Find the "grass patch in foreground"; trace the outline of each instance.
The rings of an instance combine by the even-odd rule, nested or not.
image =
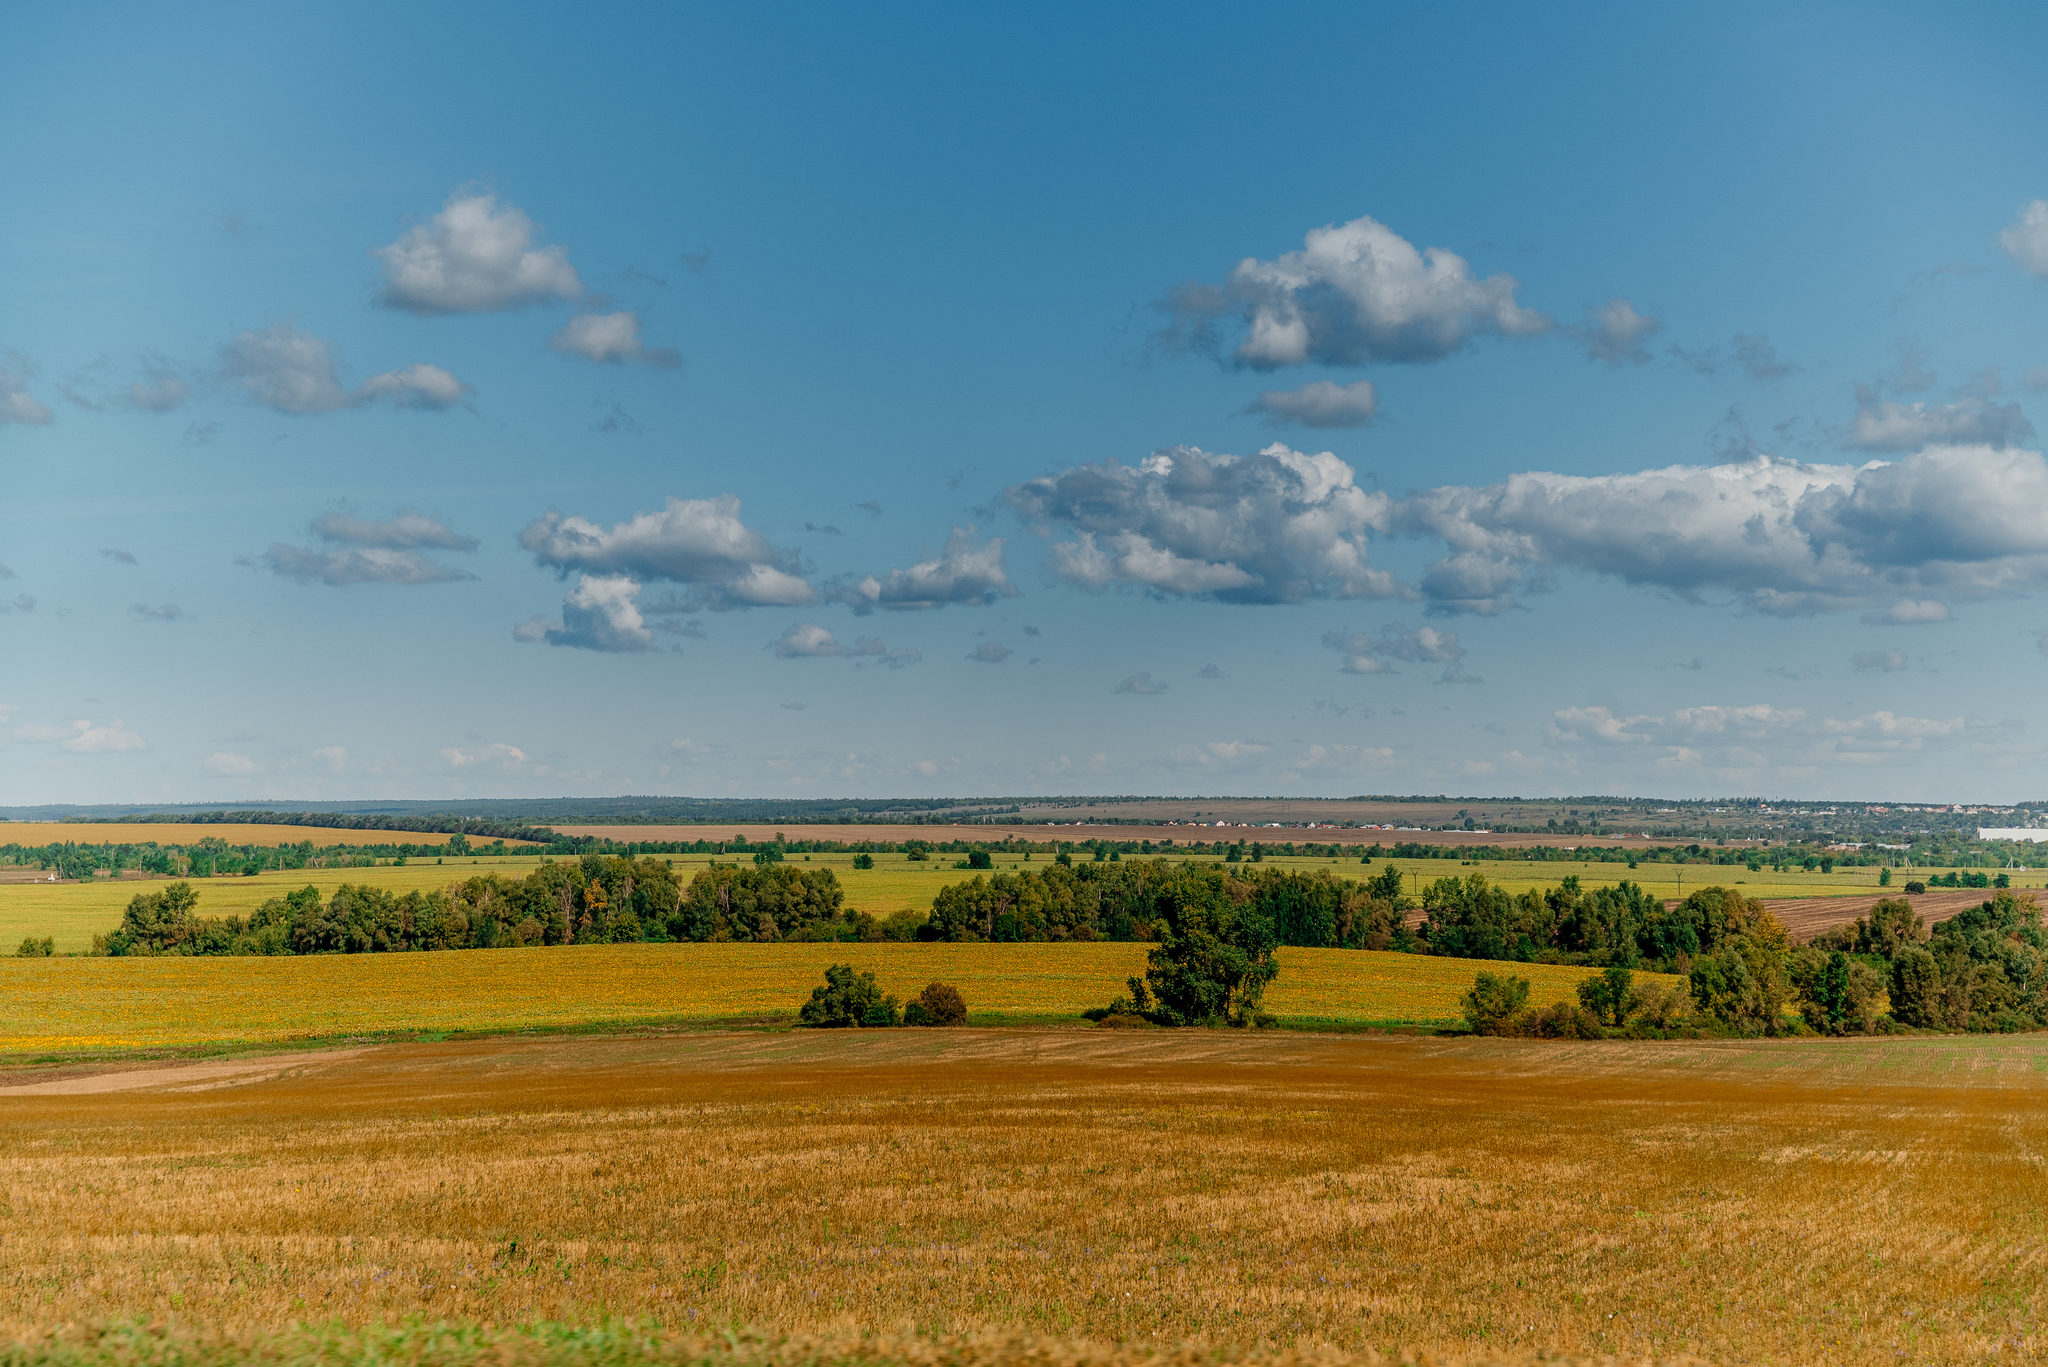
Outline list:
[[[1054,944],[627,944],[426,953],[266,958],[0,959],[0,1052],[105,1049],[321,1039],[366,1034],[551,1030],[791,1016],[832,962],[875,973],[885,990],[905,1000],[936,979],[960,988],[977,1023],[1071,1020],[1118,995],[1127,976],[1145,971],[1144,943]],[[1283,948],[1266,1008],[1278,1016],[1361,1022],[1451,1022],[1482,961],[1360,951]],[[1531,982],[1534,1005],[1567,999],[1589,970],[1543,965],[1515,965]]]

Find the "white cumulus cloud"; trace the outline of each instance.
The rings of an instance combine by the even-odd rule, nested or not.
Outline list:
[[[1456,632],[1445,632],[1426,626],[1411,630],[1398,622],[1387,625],[1379,635],[1360,632],[1327,631],[1322,638],[1323,646],[1346,657],[1340,672],[1363,675],[1393,672],[1392,661],[1444,665],[1439,682],[1479,682],[1464,673],[1463,663],[1467,653]]]
[[[1042,528],[1064,527],[1076,535],[1052,547],[1047,563],[1058,576],[1091,591],[1127,584],[1168,596],[1205,596],[1238,603],[1298,602],[1313,598],[1380,598],[1413,596],[1396,578],[1367,564],[1367,532],[1386,529],[1391,500],[1356,487],[1352,468],[1329,452],[1309,455],[1275,443],[1249,459],[1182,446],[1156,451],[1137,466],[1083,466],[1014,486],[1003,495],[1010,507]]]
[[[724,610],[765,606],[803,606],[817,599],[795,553],[774,548],[762,534],[741,522],[739,500],[729,494],[707,499],[669,498],[661,511],[641,513],[607,527],[582,517],[551,510],[522,529],[518,541],[542,565],[565,575],[575,571],[629,576],[641,582],[660,580],[685,585],[685,611]]]
[[[474,390],[447,371],[421,362],[373,377],[352,393],[339,379],[339,359],[333,344],[284,321],[256,330],[238,334],[220,348],[220,377],[254,403],[288,414],[309,415],[365,406],[382,400],[398,407],[434,411],[460,404]]]
[[[1365,427],[1375,419],[1377,407],[1377,390],[1371,381],[1362,379],[1346,384],[1325,380],[1312,382],[1293,390],[1264,390],[1242,411],[1246,414],[1263,414],[1270,426],[1283,426],[1292,424],[1319,429]]]
[[[238,777],[251,775],[260,771],[261,766],[247,756],[229,752],[217,752],[208,756],[204,763],[209,770],[222,775]]]
[[[1651,358],[1645,342],[1662,327],[1660,319],[1638,313],[1628,299],[1616,297],[1586,310],[1584,321],[1570,330],[1572,336],[1591,358],[1615,365],[1648,363]]]
[[[2000,447],[2016,444],[2034,435],[2034,427],[2016,403],[1998,404],[1983,396],[1967,396],[1951,403],[1901,402],[1885,399],[1873,387],[1858,385],[1858,409],[1849,432],[1850,444],[1861,450],[1877,452],[1913,452],[1932,445],[1980,445]]]
[[[681,357],[673,348],[646,346],[640,335],[641,322],[637,311],[623,310],[607,313],[589,313],[572,316],[548,341],[550,348],[563,354],[579,356],[597,363],[640,364],[661,369],[675,369],[681,365]]]
[[[940,608],[950,604],[987,605],[1020,592],[1008,578],[1004,563],[1004,538],[978,542],[973,527],[954,528],[939,554],[878,578],[872,575],[836,582],[827,589],[827,598],[850,606],[856,614],[866,615],[878,607],[896,612]]]
[[[1216,320],[1231,316],[1243,325],[1234,356],[1239,364],[1262,370],[1302,364],[1355,365],[1378,361],[1425,362],[1443,359],[1480,336],[1530,337],[1549,331],[1553,320],[1516,302],[1517,280],[1506,274],[1477,278],[1463,258],[1442,248],[1418,249],[1370,216],[1309,231],[1302,248],[1268,262],[1246,257],[1221,286],[1185,286],[1170,297],[1176,323],[1166,339],[1171,345],[1213,346]]]
[[[72,724],[73,735],[61,742],[61,748],[66,751],[84,754],[114,753],[146,749],[143,738],[117,718],[108,725],[99,726],[86,719],[75,720]]]
[[[0,426],[10,425],[41,426],[50,424],[55,418],[49,407],[33,396],[27,387],[35,371],[26,358],[13,351],[0,351]]]
[[[628,575],[580,575],[576,585],[565,597],[560,620],[531,619],[515,629],[515,639],[608,653],[638,653],[654,649],[654,640],[636,601],[641,585]]]
[[[1696,599],[1711,591],[1733,593],[1752,610],[1784,615],[1872,607],[1908,597],[1942,599],[2017,594],[2048,583],[2048,466],[2037,453],[1985,447],[1947,447],[1860,466],[1811,465],[1770,457],[1711,467],[1680,466],[1600,477],[1531,472],[1480,489],[1449,486],[1420,492],[1397,509],[1398,529],[1443,538],[1453,553],[1433,566],[1422,585],[1435,611],[1481,611],[1510,603],[1517,577],[1570,567]]]
[[[2028,273],[2039,278],[2048,278],[2048,201],[2037,199],[2026,204],[2015,221],[1998,235],[2000,244],[2012,260]]]
[[[437,518],[415,509],[404,509],[388,520],[368,520],[343,509],[329,512],[311,524],[311,532],[328,545],[324,548],[307,548],[280,542],[243,562],[301,582],[319,582],[334,586],[361,583],[416,585],[474,579],[476,575],[441,563],[425,552],[431,550],[474,551],[480,543],[474,538],[460,535]]]
[[[768,643],[768,647],[777,658],[871,658],[891,668],[901,668],[922,661],[921,653],[910,649],[890,649],[877,637],[860,637],[850,643],[839,641],[830,629],[816,624],[796,624],[786,629],[782,636]]]
[[[429,222],[412,228],[395,242],[370,253],[382,263],[384,279],[378,298],[383,305],[421,314],[441,314],[501,311],[580,297],[584,287],[562,246],[535,246],[536,227],[518,207],[499,203],[494,194],[455,192]]]

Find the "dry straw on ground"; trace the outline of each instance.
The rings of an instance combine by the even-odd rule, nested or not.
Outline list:
[[[1102,1361],[1132,1362],[1152,1345],[1307,1346],[1303,1359],[1398,1348],[1514,1361],[1540,1352],[1754,1361],[1944,1361],[2040,1356],[2048,1189],[2042,1041],[2033,1037],[1679,1044],[1344,1038],[1219,1032],[909,1031],[398,1045],[232,1077],[152,1078],[138,1091],[0,1097],[0,1329],[32,1337],[53,1324],[141,1318],[212,1332],[266,1335],[293,1321],[651,1322],[683,1336],[748,1325],[773,1335],[993,1336],[1123,1345]]]

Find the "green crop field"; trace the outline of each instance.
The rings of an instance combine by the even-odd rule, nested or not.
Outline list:
[[[1143,944],[1099,942],[1056,944],[625,944],[398,954],[264,958],[0,959],[0,1052],[293,1040],[400,1031],[485,1031],[792,1016],[831,962],[851,962],[903,999],[938,979],[960,988],[976,1020],[1074,1021],[1083,1009],[1109,1002],[1146,963]],[[1362,1023],[1446,1023],[1459,1015],[1459,998],[1487,962],[1361,951],[1284,948],[1266,1007],[1284,1020]],[[1518,963],[1511,970],[1531,979],[1533,1005],[1567,999],[1590,970]]]
[[[1665,899],[1714,883],[1740,886],[1747,895],[1764,898],[1796,898],[1876,892],[1876,868],[1838,869],[1831,873],[1750,871],[1740,866],[1645,864],[1632,871],[1624,863],[1383,859],[1363,866],[1356,857],[1339,860],[1276,856],[1258,866],[1326,870],[1347,880],[1371,876],[1391,863],[1402,869],[1412,892],[1440,877],[1478,873],[1513,890],[1554,886],[1564,876],[1576,875],[1587,889],[1632,880]],[[327,895],[343,883],[368,884],[399,892],[434,888],[487,870],[518,879],[536,866],[532,857],[475,857],[364,868],[329,868],[265,873],[251,877],[196,879],[202,915],[246,914],[266,899],[311,884]],[[94,936],[117,926],[126,903],[144,883],[104,879],[92,884],[0,883],[0,954],[9,953],[24,935],[51,936],[59,953],[86,952]],[[898,854],[876,854],[873,870],[853,870],[851,854],[792,855],[792,865],[830,868],[845,887],[847,906],[881,917],[900,910],[926,911],[941,886],[974,877],[946,855],[915,863]],[[717,860],[728,863],[747,856],[661,856],[684,876]],[[1049,868],[1047,857],[997,856],[997,872]],[[2048,873],[2029,869],[2010,873],[2015,888],[2048,887]],[[1196,856],[1197,862],[1217,862],[1217,856]],[[1894,887],[1908,876],[1896,871]]]

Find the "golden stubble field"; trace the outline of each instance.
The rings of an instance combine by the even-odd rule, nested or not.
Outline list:
[[[1123,992],[1126,976],[1144,973],[1147,946],[1139,943],[991,944],[826,944],[622,944],[341,956],[0,959],[0,1054],[53,1050],[151,1048],[318,1039],[365,1034],[637,1026],[744,1019],[789,1019],[837,961],[874,973],[884,989],[906,1001],[935,979],[956,985],[979,1020],[1072,1021]],[[1533,1005],[1568,999],[1591,970],[1343,950],[1283,948],[1266,1009],[1293,1022],[1446,1023],[1460,1016],[1459,1000],[1481,968],[1508,968],[1531,979]],[[1681,982],[1644,973],[1645,981]]]
[[[2041,1356],[2048,1121],[2041,1040],[2034,1037],[1686,1044],[1595,1044],[1274,1035],[960,1030],[441,1043],[38,1082],[0,1094],[0,1325],[17,1334],[119,1318],[252,1333],[296,1322],[646,1320],[682,1332],[1040,1335],[1124,1345],[1298,1345],[1306,1363],[1335,1351],[1398,1347],[1526,1361],[1542,1354],[1788,1362],[2021,1361]]]
[[[1876,869],[1751,874],[1744,868],[1648,865],[1632,870],[1624,863],[1540,863],[1524,861],[1376,860],[1372,865],[1346,860],[1275,857],[1258,866],[1322,870],[1347,880],[1373,876],[1390,863],[1401,869],[1412,891],[1437,878],[1477,873],[1513,890],[1550,887],[1567,875],[1577,875],[1586,889],[1632,880],[1665,899],[1715,883],[1740,887],[1746,895],[1764,898],[1871,897],[1879,894]],[[343,883],[368,884],[400,892],[441,887],[476,873],[493,872],[512,879],[524,877],[538,862],[531,857],[470,858],[415,860],[404,866],[266,872],[255,876],[194,879],[203,915],[247,914],[267,899],[310,884],[328,895]],[[147,881],[103,879],[79,884],[0,883],[0,954],[9,953],[23,936],[52,936],[59,954],[87,951],[93,936],[117,927],[123,907]],[[873,870],[855,870],[849,853],[791,857],[797,867],[830,868],[845,888],[847,906],[882,917],[901,910],[925,912],[941,886],[975,876],[944,856],[920,864],[898,855],[876,855]],[[686,880],[718,856],[662,856]],[[1001,872],[1048,867],[1047,860],[1000,856],[994,861]],[[2048,872],[2032,870],[2013,874],[2014,886],[2037,888],[2048,882]],[[718,862],[730,863],[748,856],[724,856]]]

